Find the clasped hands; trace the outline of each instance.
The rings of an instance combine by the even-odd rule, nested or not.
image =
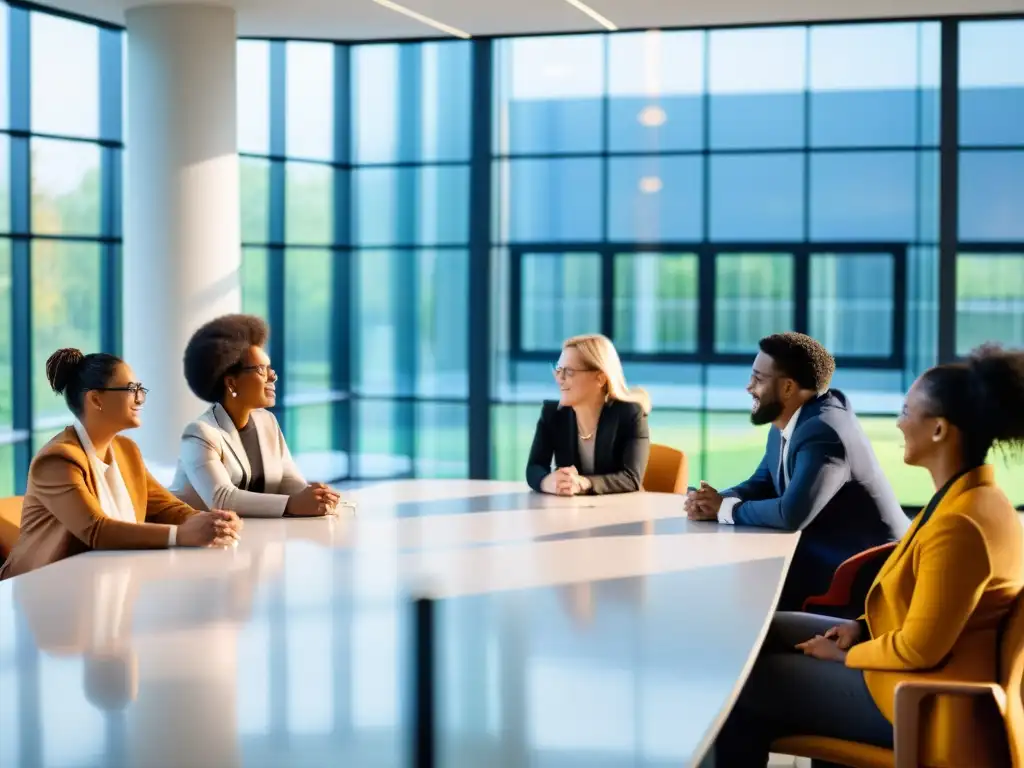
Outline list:
[[[715,489],[705,482],[701,481],[699,488],[687,493],[684,506],[688,519],[698,521],[716,521],[724,497]]]
[[[575,466],[569,466],[556,469],[545,477],[541,484],[541,490],[546,493],[561,496],[571,496],[578,495],[588,492],[592,487],[590,480],[586,477],[579,474]]]
[[[855,621],[846,621],[831,628],[822,635],[818,635],[795,646],[795,648],[812,657],[828,661],[845,662],[847,651],[860,640],[861,630],[860,624]]]
[[[179,547],[227,547],[235,545],[240,539],[243,522],[235,512],[226,510],[212,510],[197,513],[178,526],[176,542]],[[286,515],[307,517],[330,515],[335,515],[340,496],[338,493],[323,483],[312,483],[302,490],[290,496],[286,508]]]
[[[321,483],[311,483],[304,489],[290,496],[286,506],[285,513],[290,516],[303,517],[309,517],[331,515],[335,514],[340,497],[338,493],[325,484]]]
[[[227,547],[235,545],[239,541],[243,523],[235,512],[224,510],[210,510],[196,513],[179,525],[176,536],[176,545],[183,547]]]

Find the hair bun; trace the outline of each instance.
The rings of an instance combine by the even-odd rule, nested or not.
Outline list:
[[[48,381],[53,391],[58,394],[64,394],[73,378],[80,368],[85,358],[84,354],[80,350],[73,348],[64,348],[56,351],[49,357],[46,363],[46,373]]]
[[[997,344],[985,344],[972,351],[966,362],[969,379],[969,397],[973,400],[975,410],[983,426],[988,429],[996,442],[1008,441],[1015,442],[1024,438],[1024,351],[1004,349]]]

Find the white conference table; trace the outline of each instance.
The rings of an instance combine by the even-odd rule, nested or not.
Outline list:
[[[692,766],[701,763],[760,647],[799,535],[688,522],[679,496],[646,493],[600,497],[558,498],[532,494],[521,483],[401,480],[344,492],[358,504],[355,514],[323,519],[247,520],[241,543],[232,549],[88,554],[0,583],[0,768],[191,767],[410,766],[413,686],[412,597],[435,597],[436,765],[448,767]]]

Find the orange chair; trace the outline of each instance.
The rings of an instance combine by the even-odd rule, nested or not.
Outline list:
[[[971,746],[987,751],[983,757],[973,752],[969,755],[951,755],[947,764],[993,768],[1024,768],[1024,592],[1017,599],[1000,633],[999,682],[989,684],[948,681],[908,681],[897,686],[895,700],[894,750],[823,737],[797,736],[776,740],[772,745],[772,752],[832,762],[854,768],[930,768],[934,763],[927,754],[921,755],[921,744],[935,745],[941,753],[955,752],[948,741],[957,733],[971,734]],[[927,700],[940,696],[971,697],[980,705],[973,708],[972,722],[957,723],[938,732],[922,727],[921,713]]]
[[[688,465],[685,453],[667,446],[658,444],[651,444],[648,463],[642,485],[644,490],[651,492],[683,494],[687,493]]]
[[[4,561],[9,554],[20,533],[21,513],[23,502],[23,496],[14,496],[16,497],[0,498],[0,562]]]
[[[864,550],[841,563],[835,572],[828,591],[824,594],[807,598],[803,605],[803,612],[821,613],[841,618],[857,618],[862,614],[867,593],[880,569],[896,546],[898,542],[892,542]]]

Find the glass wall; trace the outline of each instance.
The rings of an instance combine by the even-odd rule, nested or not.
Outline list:
[[[85,351],[117,351],[120,345],[118,264],[121,244],[122,66],[122,33],[117,30],[0,3],[0,494],[6,495],[22,489],[31,454],[69,422],[66,406],[50,390],[45,377],[45,360],[58,347],[77,347]]]
[[[494,204],[498,315],[504,319],[495,330],[495,470],[499,476],[520,476],[542,396],[554,397],[550,368],[566,335],[599,330],[615,340],[632,382],[653,392],[652,439],[686,451],[693,476],[722,488],[746,478],[759,461],[767,434],[749,423],[750,400],[744,389],[760,336],[794,328],[814,335],[833,352],[840,366],[833,385],[849,394],[902,498],[912,504],[928,497],[928,479],[903,468],[894,415],[913,376],[936,359],[939,190],[940,24],[930,22],[779,27],[701,31],[666,31],[501,40],[495,46],[493,150],[498,191]]]
[[[723,486],[744,478],[761,455],[766,431],[751,426],[745,386],[758,339],[769,332],[799,328],[822,340],[840,361],[834,385],[848,393],[904,503],[920,504],[929,493],[927,477],[903,466],[895,419],[906,387],[939,358],[941,320],[953,318],[958,355],[986,340],[1024,346],[1024,117],[1024,20],[975,20],[808,25],[401,43],[238,41],[243,308],[270,321],[272,359],[281,376],[279,416],[301,465],[315,479],[465,476],[474,473],[519,480],[541,401],[556,394],[549,370],[562,339],[577,332],[602,331],[615,339],[631,382],[653,393],[652,438],[687,451],[692,478]],[[121,31],[0,4],[0,493],[18,489],[33,449],[67,420],[63,406],[45,387],[42,362],[56,346],[117,349],[121,231]],[[956,265],[956,300],[940,301],[940,254]],[[956,166],[955,195],[940,196],[940,176]],[[1024,504],[1024,485],[1003,473],[1014,500]],[[947,61],[959,61],[958,78],[942,78]]]
[[[291,448],[310,477],[324,479],[422,476],[465,477],[468,471],[467,374],[468,173],[470,117],[470,46],[460,42],[363,46],[243,40],[239,44],[239,143],[241,154],[244,310],[265,316],[272,328],[271,350],[284,393],[284,425]]]
[[[960,25],[959,120],[959,242],[957,267],[956,344],[958,355],[987,340],[997,340],[1010,345],[1024,346],[1024,161],[1024,49],[1019,42],[1024,38],[1024,20],[966,22]]]
[[[464,41],[410,45],[380,44],[355,46],[351,50],[352,179],[351,192],[353,311],[353,387],[356,398],[357,474],[366,477],[396,476],[465,477],[468,472],[467,290],[468,280],[471,46]]]
[[[346,48],[331,43],[240,41],[238,48],[238,121],[241,184],[242,276],[243,310],[265,317],[271,327],[270,353],[279,377],[279,417],[298,463],[309,477],[323,480],[350,475],[348,361],[341,358],[347,345],[347,330],[339,318],[350,310],[343,279],[347,273],[347,254],[339,234],[348,223],[344,203],[347,176],[345,151],[336,114],[336,91],[345,80]]]

